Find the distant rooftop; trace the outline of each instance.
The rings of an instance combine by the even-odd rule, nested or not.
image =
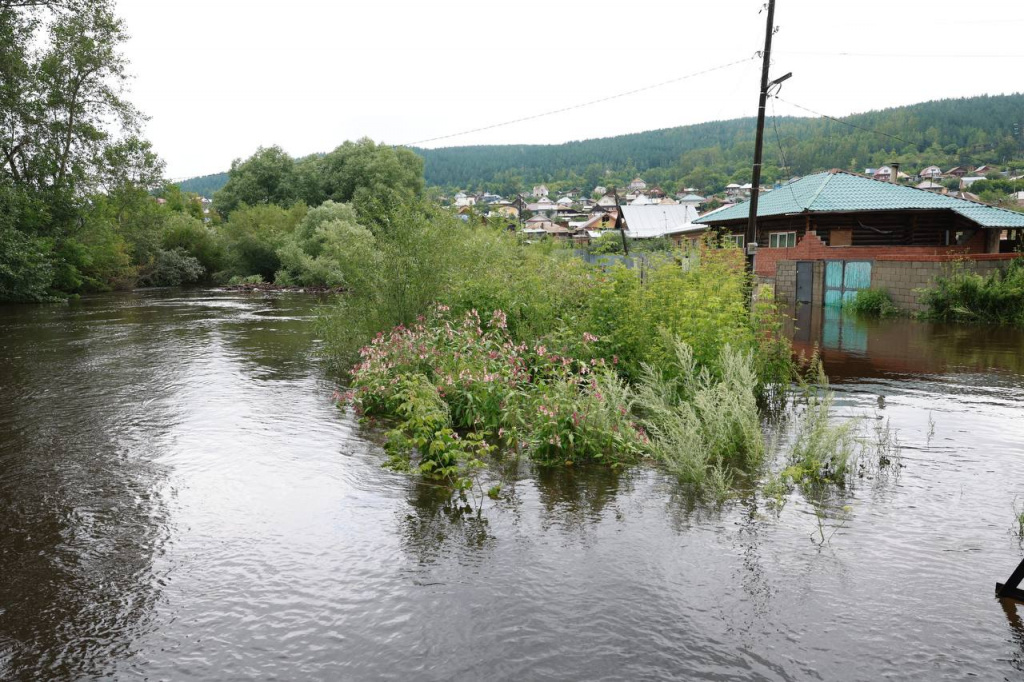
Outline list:
[[[799,214],[807,212],[828,213],[905,210],[951,210],[983,227],[999,228],[1024,227],[1024,214],[971,201],[960,199],[923,190],[876,180],[842,170],[835,170],[807,176],[761,196],[758,205],[758,217]],[[696,222],[705,224],[747,220],[749,212],[749,201],[702,216]]]

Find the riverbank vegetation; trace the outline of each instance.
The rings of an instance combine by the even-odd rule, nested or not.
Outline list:
[[[882,289],[863,289],[856,292],[854,297],[843,302],[843,310],[864,317],[885,318],[899,315],[900,311],[893,301],[888,292]]]
[[[1007,267],[984,276],[970,272],[958,264],[954,264],[949,273],[936,279],[934,286],[922,293],[922,300],[928,307],[925,316],[931,319],[954,322],[977,322],[1024,327],[1024,257],[1013,260]]]

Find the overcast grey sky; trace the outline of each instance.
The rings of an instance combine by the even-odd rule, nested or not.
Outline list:
[[[392,144],[410,143],[574,105],[741,60],[741,64],[597,105],[437,142],[429,146],[561,142],[756,114],[759,69],[754,53],[762,48],[765,14],[758,14],[764,0],[610,2],[549,0],[347,1],[181,0],[172,4],[140,0],[119,0],[119,9],[133,37],[126,49],[135,77],[132,100],[151,117],[146,133],[168,165],[168,175],[176,178],[225,171],[233,158],[250,156],[258,146],[277,144],[295,156],[332,149],[345,140],[366,136]],[[1024,1],[996,0],[909,2],[902,0],[777,0],[772,77],[793,71],[781,97],[816,111],[837,115],[940,98],[1024,91]],[[774,107],[778,115],[808,115],[780,101]]]

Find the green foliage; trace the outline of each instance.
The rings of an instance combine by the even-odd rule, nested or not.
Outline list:
[[[318,205],[328,200],[340,203],[351,203],[364,221],[377,220],[397,207],[421,196],[424,187],[422,159],[410,150],[382,144],[378,145],[368,138],[363,138],[355,142],[347,141],[323,157],[310,157],[300,163],[298,171],[302,198],[310,205]]]
[[[551,189],[578,186],[590,192],[596,184],[624,187],[638,171],[650,185],[659,184],[668,192],[687,185],[709,192],[721,191],[728,182],[747,182],[756,126],[753,119],[736,119],[556,145],[497,145],[415,150],[424,158],[426,181],[431,185],[478,189],[507,188],[510,173],[520,178],[517,187],[524,189],[537,182],[546,182]],[[786,169],[777,151],[766,150],[764,178],[768,182],[836,167],[862,172],[867,167],[898,161],[909,171],[935,163],[945,168],[963,164],[998,163],[1020,155],[1018,140],[1013,137],[1013,125],[1019,123],[1024,94],[934,101],[850,116],[844,120],[854,127],[826,119],[779,117],[778,134],[786,143]],[[907,145],[871,131],[878,131],[909,141]]]
[[[844,310],[861,316],[882,318],[895,316],[901,313],[886,290],[878,289],[865,289],[858,291],[852,299],[844,301],[842,306]]]
[[[620,254],[624,253],[623,240],[619,231],[611,230],[603,231],[600,236],[589,245],[587,249],[591,254]]]
[[[50,295],[50,289],[53,279],[53,267],[49,256],[50,246],[45,240],[30,237],[13,228],[0,226],[0,302],[37,301],[46,300]]]
[[[345,397],[363,414],[400,420],[398,426],[388,434],[391,452],[416,450],[430,473],[452,467],[461,459],[460,442],[471,442],[470,453],[492,448],[486,443],[503,440],[525,450],[535,461],[545,464],[570,464],[577,461],[600,460],[615,464],[637,459],[647,438],[629,414],[630,389],[607,370],[605,362],[555,355],[542,346],[530,347],[512,342],[507,330],[507,316],[496,310],[485,324],[474,310],[454,320],[443,305],[413,327],[398,326],[387,335],[380,334],[360,352],[362,361],[353,368],[352,389]],[[459,438],[451,428],[474,437]]]
[[[236,158],[232,163],[225,186],[216,193],[213,198],[215,207],[222,215],[227,216],[241,206],[257,206],[266,204],[291,205],[300,199],[295,177],[295,161],[279,147],[273,146],[268,148],[261,147],[249,158],[244,161]]]
[[[641,277],[640,269],[629,270],[622,266],[614,267],[607,277],[598,278],[586,297],[588,328],[601,338],[600,349],[607,354],[619,356],[622,371],[629,377],[640,376],[642,363],[657,366],[670,365],[676,350],[665,340],[676,337],[691,347],[698,364],[715,368],[722,348],[728,343],[739,349],[751,349],[755,341],[750,314],[746,306],[746,281],[738,260],[734,259],[729,249],[708,254],[699,267],[683,270],[672,256],[651,255]],[[657,334],[662,329],[668,334]]]
[[[344,286],[354,290],[363,290],[372,285],[372,275],[380,259],[374,236],[369,230],[358,223],[358,217],[351,205],[328,201],[318,207],[310,210],[278,253],[282,265],[276,274],[277,284],[312,286],[310,285]]]
[[[199,280],[206,275],[206,269],[200,261],[183,248],[176,248],[169,250],[159,250],[156,254],[153,261],[140,271],[137,283],[140,286],[165,287],[193,283]]]
[[[228,286],[251,285],[258,285],[266,283],[265,282],[261,275],[242,276],[236,275],[229,278],[227,282]]]
[[[306,214],[306,207],[300,203],[287,209],[274,205],[243,206],[232,213],[229,219],[221,228],[228,256],[228,268],[231,275],[259,275],[266,281],[273,281],[275,274],[281,267],[279,252],[290,240],[292,233]]]
[[[933,287],[922,292],[922,302],[928,306],[926,316],[937,320],[961,322],[980,322],[1009,325],[1024,326],[1024,258],[1016,258],[1006,268],[984,276],[968,271],[962,263],[954,263],[949,273],[936,279]]]
[[[215,193],[226,185],[229,179],[229,173],[217,173],[188,179],[180,183],[179,188],[184,192],[194,193],[200,196],[212,199]]]
[[[652,450],[655,457],[682,480],[700,486],[708,485],[717,498],[725,496],[736,472],[752,474],[761,463],[764,452],[755,388],[757,383],[752,353],[739,353],[728,345],[722,346],[717,364],[721,369],[721,378],[716,377],[705,367],[698,367],[692,349],[680,340],[672,339],[673,356],[664,366],[643,365],[643,373],[637,385],[637,410],[653,442]]]
[[[279,147],[261,148],[247,160],[234,160],[226,183],[214,196],[215,209],[226,216],[243,205],[254,206],[266,204],[290,205],[298,201],[317,207],[327,201],[353,204],[363,222],[378,220],[400,205],[419,197],[423,190],[423,163],[419,156],[408,150],[375,143],[367,137],[355,142],[347,141],[328,154],[311,156],[295,161]]]
[[[858,425],[856,421],[848,421],[837,424],[832,423],[830,416],[833,398],[830,392],[822,398],[810,396],[797,424],[795,440],[792,446],[787,467],[781,475],[786,482],[806,485],[819,485],[829,483],[843,486],[853,471],[857,452],[856,430]]]
[[[166,251],[183,250],[203,267],[205,277],[220,271],[226,266],[226,255],[224,246],[218,234],[200,220],[181,213],[174,213],[164,220],[161,241],[162,249]]]

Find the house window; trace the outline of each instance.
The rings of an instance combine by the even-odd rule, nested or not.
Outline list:
[[[732,234],[723,236],[723,245],[732,244],[739,248],[743,248],[744,244],[744,235],[730,235]]]
[[[769,236],[769,248],[786,248],[795,247],[796,243],[796,232],[784,232],[780,233],[771,233]]]

